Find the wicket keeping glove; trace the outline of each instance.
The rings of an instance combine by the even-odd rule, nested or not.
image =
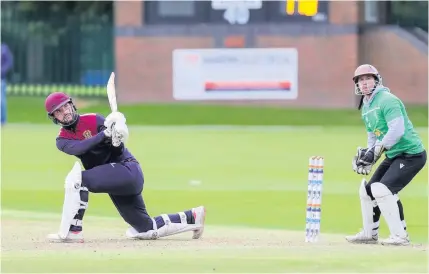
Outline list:
[[[357,150],[357,154],[353,157],[352,164],[353,171],[354,171],[358,174],[367,175],[371,172],[372,166],[372,164],[364,164],[361,160],[366,154],[368,150],[369,149],[358,147]]]
[[[371,165],[375,164],[385,150],[384,146],[382,144],[378,143],[377,142],[374,146],[366,150],[365,154],[361,157],[360,158],[358,163],[362,164],[363,165]]]

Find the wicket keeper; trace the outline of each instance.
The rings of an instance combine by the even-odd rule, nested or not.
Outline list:
[[[356,69],[353,79],[355,86],[355,93],[363,97],[360,105],[362,118],[367,132],[367,148],[358,147],[357,153],[352,162],[353,169],[357,174],[368,175],[373,166],[384,153],[386,157],[380,164],[368,182],[364,179],[360,186],[359,193],[360,197],[363,223],[363,230],[355,235],[346,237],[346,240],[352,243],[369,243],[374,244],[378,243],[378,236],[380,215],[383,215],[390,231],[390,236],[386,239],[379,241],[384,245],[410,245],[410,240],[406,228],[403,206],[398,196],[399,192],[406,187],[425,165],[427,157],[425,149],[421,139],[409,119],[403,102],[396,96],[390,92],[389,88],[383,85],[381,76],[375,67],[369,64],[363,64]]]
[[[77,160],[65,179],[65,196],[59,233],[48,235],[48,240],[56,242],[84,242],[82,219],[88,206],[89,193],[107,193],[125,222],[130,226],[125,234],[128,238],[145,240],[154,239],[188,231],[193,231],[193,239],[201,238],[204,230],[205,208],[201,206],[173,214],[162,214],[153,218],[148,215],[142,195],[144,180],[143,173],[138,161],[125,146],[129,133],[125,116],[119,112],[113,112],[105,118],[101,115],[92,113],[79,115],[71,97],[61,92],[51,93],[46,99],[45,106],[49,118],[56,124],[62,126],[56,140],[56,145],[59,150],[69,155],[77,157],[82,163],[84,171]]]

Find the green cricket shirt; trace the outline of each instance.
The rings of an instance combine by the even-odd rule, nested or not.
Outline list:
[[[403,103],[399,98],[392,94],[388,88],[384,87],[379,87],[373,92],[375,93],[371,99],[363,104],[362,109],[362,116],[367,132],[371,132],[375,134],[377,141],[383,143],[383,140],[389,130],[395,131],[394,127],[389,129],[389,122],[401,117],[404,124],[404,133],[396,143],[388,150],[385,153],[388,158],[393,158],[401,153],[414,154],[420,153],[425,150],[421,139],[415,130],[412,123],[409,119]]]

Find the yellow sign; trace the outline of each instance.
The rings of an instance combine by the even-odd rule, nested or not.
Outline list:
[[[297,5],[297,14],[310,17],[315,16],[318,12],[318,7],[319,1],[317,0],[286,0],[286,14],[291,15],[296,15],[295,10]]]

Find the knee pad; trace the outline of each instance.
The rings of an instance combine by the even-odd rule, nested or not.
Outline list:
[[[391,190],[385,185],[379,182],[378,182],[371,184],[371,192],[375,199],[379,199],[387,196],[392,195],[397,202],[399,199],[398,195],[397,194],[393,194]]]
[[[379,182],[376,182],[371,185],[371,191],[373,196],[377,199],[382,198],[387,196],[392,195],[392,192],[383,184]]]
[[[371,184],[371,192],[375,199],[377,199],[385,197],[391,195],[393,196],[393,194],[387,186],[379,182],[374,182],[376,183]],[[394,196],[396,196],[395,194]]]

